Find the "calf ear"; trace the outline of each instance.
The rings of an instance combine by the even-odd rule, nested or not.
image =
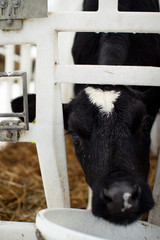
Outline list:
[[[28,94],[28,101],[29,117],[29,122],[33,122],[35,120],[36,104],[36,95],[34,94]],[[16,113],[23,112],[23,96],[17,98],[13,100],[12,99],[11,105],[12,111]],[[23,122],[23,119],[22,120]]]
[[[150,116],[155,117],[158,112],[159,112],[160,104],[160,87],[151,87],[151,88],[144,92],[143,93],[143,98],[147,108],[148,112]]]

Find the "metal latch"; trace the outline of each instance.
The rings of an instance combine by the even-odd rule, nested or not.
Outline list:
[[[26,72],[2,72],[4,73],[0,73],[0,78],[11,78],[20,77],[22,78],[23,88],[23,112],[19,113],[0,113],[0,119],[1,117],[10,118],[8,117],[15,118],[22,118],[24,119],[24,123],[19,120],[4,120],[1,122],[0,123],[0,141],[6,141],[13,142],[17,142],[18,140],[19,135],[18,132],[22,130],[29,130],[29,123],[28,108],[28,104],[27,85],[27,76]]]
[[[2,121],[0,124],[1,129],[0,132],[0,141],[11,142],[17,142],[18,140],[19,135],[17,130],[13,130],[17,128],[18,124],[20,124],[20,121],[18,120],[13,121],[11,120],[7,121],[6,119],[6,121]]]
[[[22,28],[22,21],[23,19],[32,18],[40,18],[47,17],[48,15],[48,11],[47,0],[0,0],[0,29],[5,30],[18,30]]]

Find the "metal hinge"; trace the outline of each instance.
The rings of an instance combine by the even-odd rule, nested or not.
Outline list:
[[[22,28],[22,21],[23,19],[32,18],[40,18],[47,17],[48,15],[48,11],[47,0],[0,0],[0,29],[5,30],[18,30]]]
[[[28,104],[27,85],[27,76],[26,72],[2,72],[4,73],[0,73],[0,78],[10,78],[12,79],[16,77],[20,77],[22,78],[23,88],[23,112],[19,113],[0,113],[0,118],[22,118],[24,119],[24,123],[19,120],[4,120],[1,122],[0,123],[0,141],[18,142],[19,132],[19,131],[24,130],[29,130],[29,123],[28,108]]]

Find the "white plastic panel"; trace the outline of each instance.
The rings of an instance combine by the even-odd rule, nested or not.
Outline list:
[[[35,224],[31,223],[14,222],[10,222],[0,221],[0,239],[3,240],[35,240],[37,239],[35,233],[35,228],[36,230]]]

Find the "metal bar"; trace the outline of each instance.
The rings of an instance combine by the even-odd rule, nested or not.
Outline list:
[[[3,10],[3,15],[0,11],[0,19],[6,20],[7,19],[15,19],[34,18],[42,18],[47,17],[48,13],[48,11],[47,0],[21,0],[21,2],[20,4],[16,6],[16,3],[19,1],[10,0],[5,8],[4,12]]]
[[[29,129],[29,125],[28,120],[29,122],[28,115],[28,103],[27,86],[27,76],[26,72],[18,71],[20,72],[0,72],[0,78],[4,78],[7,77],[11,78],[16,77],[20,77],[22,78],[23,86],[23,103],[24,111],[21,113],[0,113],[0,117],[23,117],[24,119],[24,125],[22,126],[15,126],[17,127],[9,126],[0,126],[0,130],[10,130],[8,129],[17,130],[27,130]]]
[[[23,83],[23,98],[24,110],[24,114],[23,112],[24,116],[24,121],[26,128],[27,131],[29,129],[29,125],[28,110],[28,103],[27,88],[27,75],[25,71],[22,75]]]
[[[24,72],[22,71],[17,71],[13,72],[0,72],[0,77],[24,77]]]
[[[25,125],[23,126],[15,126],[17,127],[9,126],[0,126],[0,130],[27,130]]]
[[[22,113],[0,113],[0,118],[3,117],[20,117],[18,118],[23,117],[24,119],[24,112]]]

